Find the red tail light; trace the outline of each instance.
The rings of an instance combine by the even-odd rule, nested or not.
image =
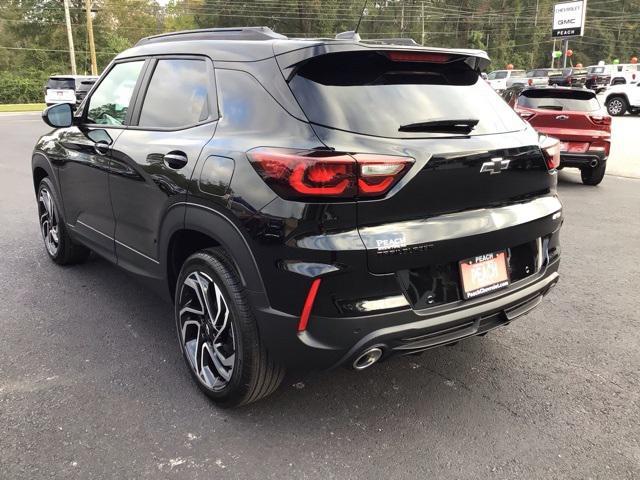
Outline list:
[[[539,145],[543,153],[548,169],[551,170],[558,168],[560,164],[560,141],[557,139],[552,137],[542,136],[540,138]]]
[[[384,195],[400,180],[413,164],[413,158],[368,154],[351,154],[337,152],[313,150],[302,151],[290,149],[270,148],[258,148],[248,152],[249,159],[260,176],[277,194],[286,199],[309,199],[310,197],[344,199],[353,199],[357,197],[375,197]]]
[[[599,125],[611,125],[612,120],[610,116],[604,115],[592,115],[588,117],[594,124]]]
[[[417,52],[391,51],[387,53],[387,57],[392,61],[399,62],[419,62],[442,63],[448,62],[451,58],[450,54],[429,52]]]

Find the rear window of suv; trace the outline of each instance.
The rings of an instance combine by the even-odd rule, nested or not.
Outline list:
[[[313,58],[301,65],[289,83],[291,89],[311,123],[333,128],[368,135],[392,138],[418,138],[444,136],[453,136],[448,132],[420,131],[400,128],[420,124],[466,120],[474,124],[468,135],[490,134],[521,130],[526,127],[518,116],[509,108],[484,80],[461,59],[447,63],[393,61],[383,52],[346,52],[322,55]]]
[[[548,90],[544,89],[536,90],[524,90],[518,99],[518,105],[527,108],[556,110],[561,111],[592,112],[600,110],[600,105],[594,93],[588,90]]]
[[[47,82],[46,89],[52,89],[59,90],[66,89],[75,90],[75,80],[72,78],[50,78]]]

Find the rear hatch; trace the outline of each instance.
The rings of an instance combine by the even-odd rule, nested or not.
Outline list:
[[[359,231],[368,251],[369,269],[375,273],[387,273],[433,263],[436,252],[445,255],[442,250],[431,248],[430,239],[440,236],[436,222],[430,231],[415,227],[417,223],[456,212],[508,205],[550,193],[551,180],[538,144],[538,137],[480,77],[474,61],[466,54],[421,52],[400,52],[366,49],[313,56],[298,65],[288,81],[291,89],[321,140],[330,148],[343,152],[401,156],[413,158],[413,166],[383,199],[357,201],[357,218]],[[394,257],[379,254],[388,247],[412,248],[412,254]],[[462,249],[459,241],[458,247],[446,253],[453,259],[475,254],[473,246]],[[509,245],[496,245],[490,248],[505,248]]]
[[[71,77],[69,78],[58,77],[54,78],[49,78],[45,90],[45,96],[47,97],[47,101],[75,101],[75,87],[76,89],[75,79]]]
[[[591,90],[577,89],[533,89],[523,91],[517,101],[516,109],[537,131],[560,139],[564,142],[560,150],[575,153],[583,153],[587,151],[591,142],[600,138],[608,138],[610,134],[610,120],[607,115],[603,113],[595,93]]]

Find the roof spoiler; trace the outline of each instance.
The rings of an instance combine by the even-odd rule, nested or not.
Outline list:
[[[317,39],[317,41],[304,48],[291,49],[292,45],[285,41],[274,43],[274,51],[279,65],[287,81],[291,78],[301,63],[315,57],[328,54],[345,52],[388,51],[435,53],[447,54],[456,59],[462,59],[473,70],[479,72],[484,69],[490,64],[490,60],[486,52],[481,50],[432,48],[419,46],[415,42],[400,44],[387,42],[392,39],[383,39],[371,42],[367,41],[352,42],[337,42],[333,40]]]

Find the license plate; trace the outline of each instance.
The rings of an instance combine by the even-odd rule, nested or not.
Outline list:
[[[507,270],[506,255],[506,251],[502,251],[494,253],[484,254],[461,261],[459,264],[461,274],[463,295],[465,299],[473,298],[505,288],[509,285],[509,278]]]

